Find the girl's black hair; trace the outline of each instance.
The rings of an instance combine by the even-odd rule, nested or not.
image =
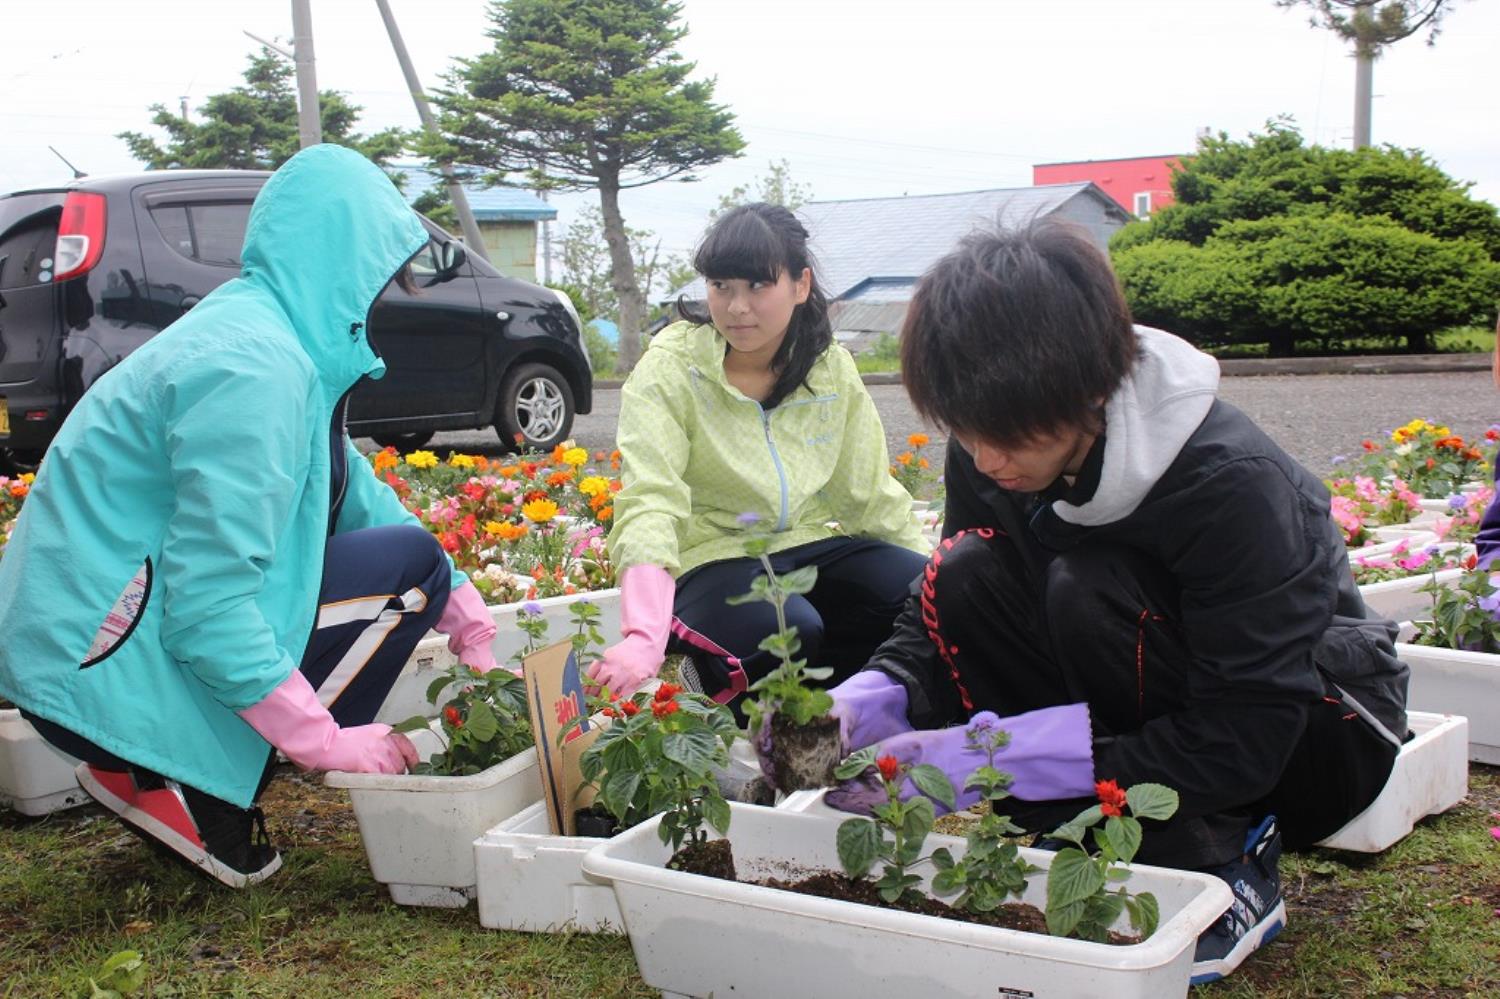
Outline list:
[[[794,308],[785,337],[770,365],[777,378],[762,407],[772,409],[804,382],[812,366],[833,341],[827,301],[818,283],[814,262],[807,248],[808,233],[792,212],[782,206],[759,202],[735,207],[712,224],[692,260],[696,271],[707,280],[737,279],[776,282],[783,271],[796,280],[805,268],[812,272],[807,300]],[[680,297],[676,307],[681,318],[700,325],[712,323],[705,304],[701,311]]]

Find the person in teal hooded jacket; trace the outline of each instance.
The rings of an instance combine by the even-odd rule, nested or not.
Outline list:
[[[371,721],[414,644],[430,626],[447,633],[454,653],[478,670],[493,669],[493,624],[477,591],[359,455],[343,430],[347,396],[364,377],[380,378],[386,369],[366,334],[369,313],[381,292],[428,241],[427,231],[380,169],[349,149],[322,144],[295,155],[268,180],[251,208],[240,273],[98,380],[75,407],[46,454],[0,568],[0,688],[50,742],[80,758],[79,783],[134,830],[233,887],[259,881],[280,867],[255,802],[271,774],[275,748],[303,768],[398,773],[418,759],[407,738]]]

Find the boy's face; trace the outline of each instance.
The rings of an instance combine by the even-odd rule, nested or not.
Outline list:
[[[1048,487],[1060,476],[1077,474],[1096,436],[1093,432],[1077,429],[1069,429],[1057,434],[1041,435],[1023,444],[1004,447],[992,443],[973,434],[954,432],[952,436],[973,459],[977,470],[1008,492],[1038,492]]]

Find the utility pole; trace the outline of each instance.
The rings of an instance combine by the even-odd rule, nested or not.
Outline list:
[[[435,136],[437,131],[433,116],[387,0],[376,0],[394,50],[424,129]],[[488,262],[489,258],[479,229],[471,211],[464,189],[454,175],[451,164],[441,162],[439,169],[446,182],[450,198],[461,225],[467,250]]]
[[[298,93],[299,142],[302,149],[322,142],[320,106],[315,74],[315,63],[310,6],[310,0],[292,0],[293,44],[295,71]]]
[[[186,124],[189,122],[188,97],[185,95],[180,98],[180,108],[182,121]]]
[[[550,227],[551,221],[546,218],[541,221],[543,244],[543,270],[544,284],[551,286],[552,280],[552,249]],[[537,193],[545,204],[548,200],[547,191],[543,189]]]
[[[1369,50],[1363,42],[1357,42],[1355,58],[1356,62],[1356,75],[1353,148],[1357,150],[1371,145],[1372,93],[1372,84],[1374,52]]]

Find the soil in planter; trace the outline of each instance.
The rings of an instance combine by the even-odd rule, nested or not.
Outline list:
[[[798,726],[778,713],[771,718],[771,755],[778,788],[785,793],[828,787],[835,785],[834,771],[840,759],[840,725],[837,719],[826,716]]]
[[[618,822],[612,813],[597,804],[575,810],[574,817],[574,834],[581,837],[609,838],[621,831]]]
[[[737,880],[730,843],[726,838],[701,842],[689,842],[676,852],[666,864],[669,869],[732,881]]]
[[[751,883],[797,893],[836,900],[853,902],[882,908],[1046,935],[1048,931],[1044,912],[1035,906],[1023,903],[1006,903],[987,913],[976,913],[956,908],[926,896],[909,902],[888,903],[880,895],[873,881],[866,879],[852,879],[839,873],[823,872],[793,882],[777,879],[767,879]],[[1108,942],[1113,945],[1127,945],[1139,942],[1139,937],[1111,932]]]

